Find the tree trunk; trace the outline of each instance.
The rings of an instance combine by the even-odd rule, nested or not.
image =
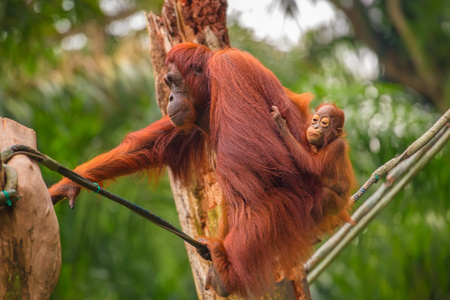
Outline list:
[[[0,299],[48,299],[53,291],[58,280],[61,264],[61,252],[58,221],[46,186],[42,178],[38,164],[22,154],[14,157],[6,164],[17,171],[18,178],[17,189],[20,199],[10,207],[0,207]],[[0,151],[16,144],[23,144],[36,149],[36,139],[35,132],[11,120],[0,118]]]
[[[161,108],[163,115],[166,115],[166,108],[170,90],[164,83],[163,79],[165,72],[165,57],[173,45],[183,42],[194,42],[208,46],[213,51],[229,45],[228,31],[226,25],[226,16],[227,0],[166,0],[160,16],[149,13],[147,26],[150,38],[151,50],[151,60],[153,67],[157,101]],[[215,175],[215,162],[210,165],[202,167],[203,179],[198,178],[189,186],[184,186],[179,182],[175,181],[168,170],[174,198],[179,216],[182,230],[195,238],[202,236],[217,236],[221,214],[221,204],[223,196]],[[206,276],[210,263],[200,257],[192,246],[186,245],[187,250],[199,299],[223,299],[212,290],[207,291],[204,289]],[[264,299],[310,299],[309,290],[302,270],[295,283],[285,280],[278,284],[275,292],[271,295],[267,295]]]

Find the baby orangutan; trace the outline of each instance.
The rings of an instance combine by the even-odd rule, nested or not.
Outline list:
[[[296,153],[304,151],[309,148],[309,152],[322,182],[321,201],[317,201],[321,215],[317,221],[321,230],[328,231],[336,227],[343,221],[351,222],[349,211],[351,204],[349,200],[351,190],[354,186],[356,182],[354,177],[352,165],[348,157],[348,146],[343,137],[343,128],[345,119],[344,112],[333,104],[324,104],[319,106],[316,112],[310,119],[309,126],[305,131],[306,139],[309,145],[301,145],[291,134],[281,114],[276,106],[272,106],[272,115],[276,122],[280,134],[286,145],[293,155],[294,159],[297,157]]]

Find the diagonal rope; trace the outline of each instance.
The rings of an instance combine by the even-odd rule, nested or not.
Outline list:
[[[153,213],[125,199],[102,188],[96,183],[90,181],[83,177],[49,157],[30,147],[23,145],[15,145],[7,149],[6,149],[1,152],[1,158],[2,162],[6,162],[14,156],[21,154],[31,157],[49,169],[57,172],[78,184],[119,204],[126,207],[137,214],[158,226],[173,233],[203,253],[207,253],[209,252],[206,245],[194,239],[170,223]]]

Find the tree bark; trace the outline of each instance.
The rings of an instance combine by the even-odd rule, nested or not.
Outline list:
[[[165,85],[163,79],[165,72],[165,57],[173,45],[183,42],[194,42],[206,45],[213,50],[217,50],[225,46],[230,46],[226,24],[226,12],[227,4],[226,0],[166,0],[159,17],[149,12],[147,26],[150,38],[151,50],[151,59],[154,75],[157,101],[161,108],[163,115],[166,115],[166,107],[170,92],[169,88]],[[169,170],[169,178],[181,225],[183,231],[195,238],[202,236],[217,236],[221,214],[221,204],[223,196],[215,175],[215,163],[213,160],[210,165],[194,167],[202,167],[202,178],[197,178],[190,186],[185,186],[173,179]],[[187,250],[199,299],[223,299],[212,290],[207,291],[204,289],[206,276],[210,263],[202,259],[191,246],[187,245]],[[310,299],[308,286],[304,278],[304,272],[300,272],[295,287],[289,280],[283,280],[278,286],[274,293],[265,297],[265,299],[295,299],[297,294],[297,299]]]
[[[209,7],[209,1],[200,1],[194,2],[169,0],[165,2],[160,17],[149,12],[148,19],[148,29],[151,47],[151,60],[153,67],[157,103],[161,108],[163,115],[166,115],[167,102],[171,91],[164,83],[163,78],[165,74],[165,57],[173,45],[183,42],[196,42],[204,44],[214,50],[229,44],[225,21],[226,1],[221,1],[216,9]],[[222,194],[215,177],[214,164],[203,166],[203,178],[194,180],[191,186],[185,186],[173,179],[169,169],[168,172],[174,199],[177,209],[182,230],[195,238],[202,236],[214,236],[218,231],[218,226],[221,214],[220,208]],[[210,264],[205,261],[198,255],[193,247],[186,245],[187,251],[193,274],[197,293],[199,299],[222,299],[212,290],[207,291],[204,289],[206,275]],[[199,18],[208,21],[208,14],[214,22],[195,23],[193,17],[194,11]],[[198,16],[200,11],[202,15]]]
[[[7,164],[18,172],[18,182],[17,189],[20,199],[11,207],[0,207],[0,299],[48,299],[57,283],[61,265],[61,252],[58,221],[46,186],[42,178],[38,164],[24,155],[19,155],[12,158]],[[0,117],[0,151],[15,144],[23,144],[36,149],[36,139],[35,132],[11,120]]]

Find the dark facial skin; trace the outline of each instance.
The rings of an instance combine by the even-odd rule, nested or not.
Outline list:
[[[194,124],[197,114],[193,105],[194,101],[190,95],[184,79],[181,74],[177,68],[174,64],[169,64],[167,72],[164,78],[165,83],[170,87],[171,93],[169,97],[169,102],[167,108],[167,113],[174,125],[182,127],[188,127]]]
[[[320,108],[314,115],[311,121],[311,123],[307,130],[306,135],[308,142],[319,149],[323,146],[325,141],[325,137],[329,137],[328,142],[333,140],[342,134],[342,126],[343,120],[335,115],[336,108],[330,105],[325,105]]]

